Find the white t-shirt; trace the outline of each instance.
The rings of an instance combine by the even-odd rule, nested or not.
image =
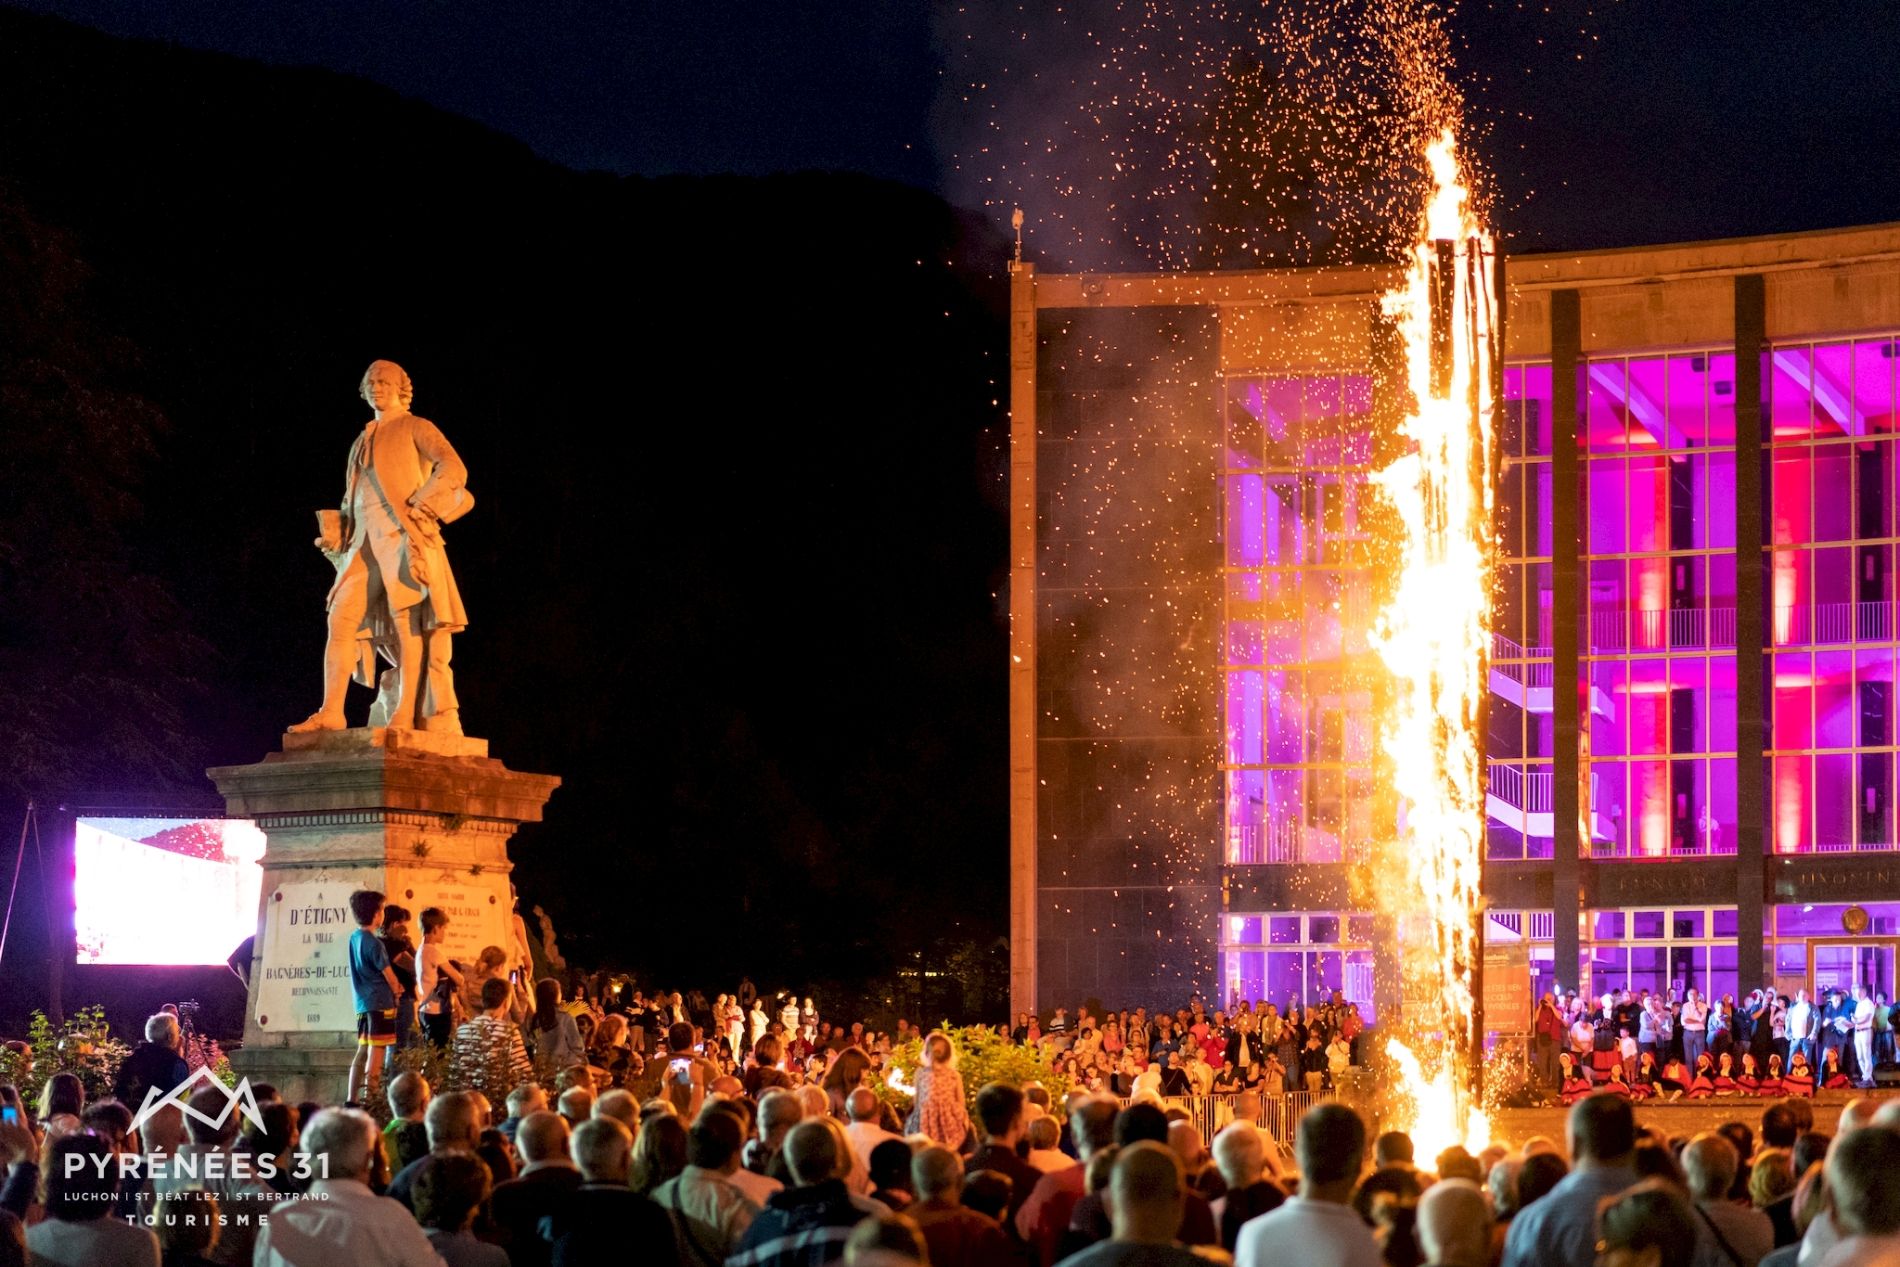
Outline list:
[[[420,1003],[419,1011],[425,1014],[439,1014],[442,1009],[440,1001],[434,997],[434,986],[440,965],[447,957],[444,947],[439,943],[431,943],[425,939],[416,952],[415,966],[418,998]]]
[[[1350,1206],[1295,1196],[1273,1211],[1243,1223],[1235,1246],[1234,1267],[1275,1267],[1297,1264],[1301,1267],[1383,1267],[1383,1259],[1372,1233]]]

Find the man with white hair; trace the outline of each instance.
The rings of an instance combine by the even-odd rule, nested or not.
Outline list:
[[[1213,1203],[1213,1212],[1219,1228],[1221,1247],[1232,1253],[1241,1227],[1248,1220],[1278,1208],[1284,1202],[1286,1194],[1278,1185],[1264,1177],[1267,1163],[1267,1136],[1246,1121],[1235,1121],[1223,1129],[1215,1138],[1213,1149],[1214,1160],[1227,1187],[1226,1194]]]
[[[254,1260],[258,1267],[332,1267],[343,1262],[355,1267],[440,1267],[441,1260],[410,1212],[393,1199],[377,1196],[367,1187],[371,1149],[377,1147],[377,1127],[368,1115],[355,1109],[326,1109],[316,1114],[301,1135],[302,1145],[317,1176],[304,1199],[278,1205],[258,1233]]]
[[[629,1188],[633,1136],[621,1122],[609,1116],[589,1119],[571,1131],[569,1151],[583,1178],[564,1211],[565,1222],[549,1221],[553,1267],[574,1267],[625,1260],[630,1247],[638,1247],[650,1255],[657,1246],[675,1247],[673,1223],[657,1204]]]
[[[515,1267],[545,1267],[551,1257],[551,1249],[538,1230],[544,1217],[560,1222],[583,1179],[569,1157],[570,1130],[564,1118],[545,1109],[524,1115],[516,1132],[516,1145],[524,1164],[518,1176],[496,1185],[490,1199],[490,1217],[502,1234],[502,1243]]]
[[[639,1105],[633,1094],[623,1088],[614,1088],[603,1093],[595,1103],[591,1111],[591,1117],[610,1117],[621,1122],[637,1138],[640,1127]]]
[[[424,1121],[430,1152],[412,1162],[391,1179],[387,1195],[413,1210],[413,1188],[430,1156],[438,1156],[453,1152],[475,1153],[485,1124],[480,1105],[473,1092],[453,1091],[436,1096],[428,1103]]]
[[[1843,1238],[1824,1256],[1802,1254],[1801,1263],[1819,1262],[1824,1267],[1889,1267],[1900,1260],[1900,1186],[1892,1181],[1900,1166],[1900,1134],[1883,1128],[1869,1128],[1835,1141],[1824,1164],[1833,1217]]]
[[[521,1084],[509,1092],[505,1102],[509,1114],[497,1127],[512,1143],[516,1141],[519,1122],[534,1113],[547,1111],[550,1105],[546,1091],[537,1083],[530,1082]]]
[[[385,1099],[391,1114],[391,1120],[383,1129],[384,1147],[392,1169],[399,1172],[427,1153],[429,1147],[424,1117],[432,1096],[432,1090],[426,1078],[414,1071],[403,1071],[390,1080],[385,1091]]]
[[[868,1213],[848,1193],[842,1177],[849,1162],[849,1148],[839,1127],[827,1118],[799,1122],[786,1137],[784,1151],[794,1186],[774,1196],[747,1229],[737,1250],[726,1259],[727,1267],[811,1267],[840,1260],[851,1231]]]
[[[1475,1185],[1466,1180],[1452,1179],[1438,1182],[1426,1190],[1418,1205],[1417,1216],[1418,1239],[1429,1267],[1488,1267],[1491,1257],[1491,1217],[1482,1194]]]
[[[1740,1163],[1739,1152],[1728,1139],[1719,1133],[1705,1132],[1693,1137],[1680,1156],[1690,1194],[1704,1226],[1728,1259],[1737,1260],[1745,1267],[1752,1267],[1775,1248],[1773,1223],[1764,1212],[1734,1204],[1729,1197]]]
[[[189,1075],[187,1064],[181,1055],[182,1039],[178,1018],[172,1013],[162,1011],[147,1018],[144,1029],[145,1038],[121,1064],[115,1081],[114,1096],[136,1114],[143,1107],[148,1091],[157,1090],[162,1097],[185,1082]]]
[[[557,1100],[558,1112],[568,1123],[571,1131],[591,1117],[595,1098],[594,1092],[589,1087],[575,1086],[562,1091]]]
[[[754,1138],[746,1144],[741,1169],[731,1180],[756,1203],[763,1206],[773,1193],[781,1191],[790,1176],[782,1151],[785,1137],[805,1116],[799,1097],[787,1090],[775,1089],[766,1093],[758,1103]]]
[[[1844,1106],[1838,1120],[1836,1132],[1837,1139],[1874,1123],[1877,1110],[1881,1107],[1877,1101],[1866,1097],[1857,1097]]]

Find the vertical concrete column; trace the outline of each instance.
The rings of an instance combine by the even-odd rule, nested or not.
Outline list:
[[[1734,279],[1736,481],[1735,485],[1737,781],[1737,842],[1735,863],[1738,989],[1748,989],[1768,979],[1764,959],[1765,822],[1767,813],[1766,774],[1763,753],[1766,742],[1766,676],[1770,670],[1764,639],[1762,414],[1769,383],[1761,372],[1765,345],[1765,281],[1761,274],[1744,274]]]
[[[1587,591],[1581,580],[1582,533],[1581,529],[1579,372],[1582,358],[1580,300],[1576,290],[1557,290],[1551,294],[1551,351],[1553,392],[1552,455],[1553,848],[1552,871],[1553,955],[1555,982],[1575,989],[1579,984],[1580,851],[1586,846],[1578,826],[1590,809],[1582,804],[1579,731],[1579,628]]]
[[[1037,1010],[1037,769],[1036,566],[1037,562],[1036,411],[1037,310],[1034,266],[1021,260],[1011,264],[1010,365],[1010,662],[1009,674],[1010,856],[1010,1007],[1012,1013]]]
[[[1392,317],[1383,312],[1380,300],[1370,303],[1370,360],[1372,371],[1373,466],[1383,468],[1405,454],[1406,442],[1399,431],[1411,404],[1404,340]],[[1373,975],[1374,1001],[1380,1025],[1393,1032],[1401,1015],[1404,988],[1398,913],[1375,908],[1374,913]],[[1396,839],[1400,805],[1390,760],[1381,743],[1374,740],[1373,819],[1380,837],[1372,842],[1373,858],[1381,865],[1403,865],[1397,856],[1402,846]],[[1392,690],[1385,673],[1372,674],[1372,717],[1385,718],[1392,707]],[[1381,604],[1390,600],[1390,590],[1382,587],[1376,598]],[[1380,532],[1397,531],[1397,523],[1381,524]]]

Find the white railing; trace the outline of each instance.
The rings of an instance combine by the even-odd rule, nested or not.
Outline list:
[[[1529,769],[1505,764],[1494,764],[1489,767],[1487,778],[1487,789],[1490,795],[1527,814],[1547,814],[1552,812],[1553,784],[1554,773],[1548,769]]]
[[[1736,610],[1732,607],[1669,609],[1639,609],[1617,605],[1593,607],[1588,614],[1588,650],[1593,653],[1677,650],[1726,650],[1736,646]],[[1772,646],[1830,645],[1893,641],[1896,629],[1895,602],[1884,600],[1775,605],[1770,612],[1766,640]],[[1540,655],[1540,650],[1525,651],[1511,643],[1512,651],[1494,645],[1494,660]]]
[[[1503,635],[1493,634],[1491,669],[1519,685],[1534,688],[1550,688],[1554,681],[1554,670],[1549,647],[1525,648]]]
[[[1266,823],[1229,823],[1228,859],[1235,864],[1290,863],[1299,862],[1304,826],[1297,818],[1274,818]]]
[[[1768,637],[1772,645],[1833,645],[1853,642],[1885,642],[1894,639],[1894,604],[1889,599],[1863,602],[1837,602],[1776,606],[1772,612]]]
[[[1593,607],[1589,612],[1588,647],[1594,653],[1651,650],[1688,649],[1732,649],[1735,644],[1735,613],[1733,608],[1639,609],[1618,605]]]
[[[1227,830],[1227,858],[1230,865],[1359,862],[1367,860],[1368,848],[1363,842],[1341,842],[1335,834],[1310,828],[1297,816],[1290,813],[1276,816],[1263,823],[1229,823]]]

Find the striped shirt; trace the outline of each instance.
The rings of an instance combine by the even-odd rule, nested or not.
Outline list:
[[[763,1211],[753,1219],[736,1251],[726,1259],[725,1267],[817,1267],[842,1260],[846,1241],[855,1225],[865,1217],[864,1209],[853,1202],[842,1180],[832,1179],[818,1184],[791,1189],[772,1195]]]

